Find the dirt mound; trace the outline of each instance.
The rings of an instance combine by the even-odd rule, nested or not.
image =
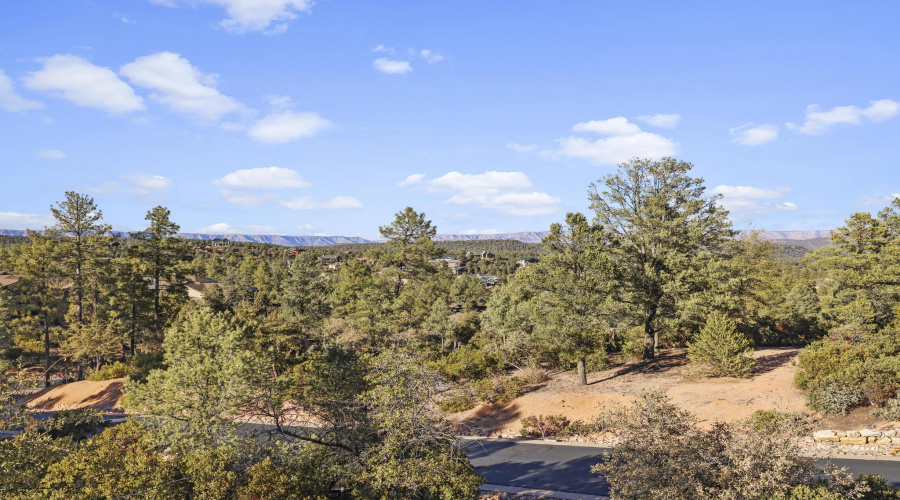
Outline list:
[[[757,349],[755,356],[759,364],[748,379],[726,378],[707,379],[697,376],[687,362],[685,349],[663,351],[657,360],[647,363],[631,363],[589,374],[588,386],[579,386],[574,372],[555,373],[547,383],[506,405],[482,405],[468,411],[451,415],[451,420],[472,431],[508,434],[518,434],[521,418],[533,415],[561,414],[572,420],[590,421],[602,407],[614,403],[628,404],[645,389],[662,389],[681,407],[695,414],[701,425],[709,426],[718,421],[731,422],[746,418],[759,409],[779,409],[785,411],[806,411],[804,393],[793,385],[798,349],[784,348]]]
[[[24,402],[25,406],[31,409],[49,411],[55,411],[69,409],[91,408],[99,410],[108,410],[121,408],[120,401],[122,396],[123,378],[101,381],[82,381],[65,384],[48,388],[28,397]]]

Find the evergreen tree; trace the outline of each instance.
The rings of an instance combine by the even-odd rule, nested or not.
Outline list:
[[[735,323],[726,316],[720,313],[713,313],[708,318],[693,342],[688,344],[688,358],[692,363],[696,364],[701,372],[712,377],[730,376],[735,377],[745,377],[749,375],[755,365],[755,361],[752,357],[753,351],[749,341],[745,335],[737,331]]]
[[[726,211],[717,206],[716,197],[706,197],[702,179],[689,177],[692,164],[669,158],[659,160],[635,159],[619,165],[619,172],[602,178],[603,188],[591,184],[589,198],[598,223],[610,232],[609,248],[618,271],[619,291],[618,298],[633,307],[644,328],[644,359],[654,358],[658,340],[658,320],[673,316],[677,302],[688,292],[696,292],[700,286],[694,286],[703,255],[720,253],[733,234]]]
[[[51,207],[51,212],[57,223],[48,230],[53,234],[61,238],[61,249],[62,261],[66,263],[65,273],[72,281],[72,288],[75,295],[76,321],[80,324],[83,320],[87,277],[93,270],[94,257],[99,238],[112,228],[103,222],[103,215],[91,197],[68,190],[65,194],[66,199]]]
[[[172,238],[181,228],[170,219],[170,210],[162,206],[158,206],[147,212],[145,219],[150,223],[143,232],[132,233],[132,237],[141,240],[141,253],[151,280],[153,296],[153,326],[156,332],[161,331],[164,320],[160,298],[163,291],[163,281],[170,283],[166,288],[173,288],[175,266],[184,258],[181,244],[179,240]]]

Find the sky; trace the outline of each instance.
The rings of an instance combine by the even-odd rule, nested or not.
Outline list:
[[[887,1],[619,2],[605,1],[455,0],[33,0],[2,2],[0,14],[0,229],[39,229],[52,223],[49,208],[69,190],[91,195],[115,230],[144,229],[146,211],[162,203],[184,232],[372,236],[407,205],[426,213],[442,234],[542,231],[571,211],[589,212],[588,188],[630,158],[671,156],[694,164],[693,175],[704,178],[709,194],[719,194],[736,227],[772,230],[832,229],[856,211],[877,211],[900,193],[900,45],[895,34],[900,4]]]

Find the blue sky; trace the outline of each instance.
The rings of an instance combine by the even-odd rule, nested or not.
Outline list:
[[[407,204],[427,213],[442,233],[544,230],[568,211],[587,211],[587,187],[628,157],[671,155],[693,163],[711,191],[722,193],[737,225],[774,230],[835,228],[853,211],[878,211],[900,188],[897,161],[900,145],[900,51],[895,37],[900,5],[892,2],[810,2],[392,1],[354,0],[34,0],[4,3],[0,10],[0,166],[4,188],[0,197],[0,229],[40,228],[49,222],[49,206],[70,189],[92,195],[116,229],[140,230],[146,210],[159,203],[169,207],[183,231],[372,236]]]

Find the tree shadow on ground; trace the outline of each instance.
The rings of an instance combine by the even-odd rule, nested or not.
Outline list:
[[[482,474],[486,483],[526,488],[544,489],[592,495],[609,495],[609,487],[605,480],[591,472],[589,468],[602,460],[602,448],[583,448],[572,451],[568,447],[548,448],[552,445],[532,444],[518,444],[513,441],[504,442],[490,441],[477,441],[466,443],[466,451],[476,468],[476,472]]]
[[[587,384],[592,385],[604,382],[626,375],[634,373],[662,373],[683,366],[687,364],[686,350],[682,349],[677,350],[663,351],[658,351],[656,358],[649,360],[644,360],[628,364],[605,377]]]
[[[794,348],[789,351],[778,352],[756,358],[756,365],[751,373],[753,377],[770,372],[790,362],[798,354]]]
[[[463,421],[456,424],[454,430],[455,434],[484,435],[495,429],[500,429],[510,423],[516,422],[521,418],[521,414],[518,404],[514,402],[506,405],[494,404],[486,404],[478,407],[474,413]]]

